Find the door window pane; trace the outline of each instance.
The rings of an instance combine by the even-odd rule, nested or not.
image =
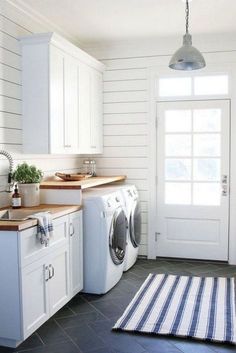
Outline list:
[[[219,181],[220,179],[220,159],[207,159],[203,158],[205,159],[195,159],[194,162],[193,175],[193,179],[196,181]]]
[[[209,157],[220,156],[221,151],[221,147],[220,134],[197,134],[193,136],[194,145],[193,143],[194,156],[207,156]]]
[[[193,204],[196,205],[206,205],[219,206],[220,204],[221,196],[221,192],[220,183],[194,183],[193,186]]]
[[[228,76],[226,75],[217,75],[213,76],[203,76],[195,77],[194,80],[194,94],[197,95],[223,95],[228,94]]]
[[[191,120],[191,110],[167,110],[165,114],[165,131],[168,132],[190,132],[192,123]]]
[[[191,180],[191,160],[189,159],[166,159],[165,166],[165,179],[168,180]]]
[[[220,132],[221,128],[221,109],[198,109],[193,111],[193,131],[196,132]]]
[[[191,79],[190,77],[186,78],[178,77],[180,78],[163,78],[159,79],[159,96],[163,97],[180,96],[187,96],[191,95]]]
[[[176,183],[166,182],[165,185],[165,203],[168,204],[179,204],[184,205],[191,204],[191,183]]]
[[[166,156],[190,156],[191,154],[191,136],[186,134],[170,135],[167,134],[166,137],[165,149],[166,151]]]

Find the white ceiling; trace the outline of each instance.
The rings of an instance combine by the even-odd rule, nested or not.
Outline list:
[[[185,7],[185,3],[181,0],[71,0],[21,0],[21,2],[39,13],[78,41],[85,44],[93,42],[116,41],[138,39],[146,39],[150,38],[176,35],[184,33]],[[197,33],[229,33],[236,32],[236,0],[192,0],[190,3],[190,31],[193,35]]]

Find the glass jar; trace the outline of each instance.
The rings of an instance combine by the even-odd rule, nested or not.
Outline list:
[[[84,160],[83,163],[83,174],[90,174],[90,161],[88,160]]]
[[[90,172],[92,176],[96,176],[96,161],[94,160],[90,160]]]
[[[87,159],[89,160],[84,160],[83,163],[83,173],[85,174],[89,174],[93,176],[96,176],[96,162],[95,160],[91,160]]]

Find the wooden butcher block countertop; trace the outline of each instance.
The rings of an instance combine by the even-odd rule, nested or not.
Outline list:
[[[72,205],[74,206],[66,205],[57,205],[41,204],[41,205],[34,207],[21,208],[18,210],[27,211],[31,211],[32,209],[32,214],[35,213],[39,212],[48,211],[52,214],[53,219],[78,211],[82,209],[82,205]],[[17,221],[4,220],[4,221],[0,220],[0,231],[21,231],[23,230],[37,225],[37,220],[35,219],[28,219],[27,220]],[[7,209],[5,208],[1,208],[1,210]]]
[[[84,180],[78,181],[68,181],[56,180],[45,181],[40,184],[40,188],[43,189],[85,189],[101,185],[115,182],[120,181],[124,181],[126,178],[126,176],[114,176],[104,177],[99,176],[101,177],[92,177]]]

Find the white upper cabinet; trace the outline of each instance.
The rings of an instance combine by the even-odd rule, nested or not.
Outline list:
[[[21,39],[23,62],[22,80],[23,88],[23,144],[25,153],[78,154],[89,154],[102,153],[102,84],[102,74],[105,66],[93,58],[61,37],[53,33],[31,35]]]
[[[49,93],[50,99],[49,112],[50,120],[49,118],[50,140],[50,153],[79,153],[79,129],[78,131],[79,118],[78,114],[79,110],[78,103],[79,105],[79,83],[78,79],[79,71],[79,66],[77,60],[76,60],[65,53],[61,50],[52,45],[50,47],[50,82]]]
[[[103,147],[103,142],[102,138],[103,134],[102,106],[102,73],[98,71],[81,64],[79,72],[79,86],[80,90],[79,97],[80,95],[79,114],[79,137],[80,153],[85,154],[83,153],[95,154],[102,153]]]

